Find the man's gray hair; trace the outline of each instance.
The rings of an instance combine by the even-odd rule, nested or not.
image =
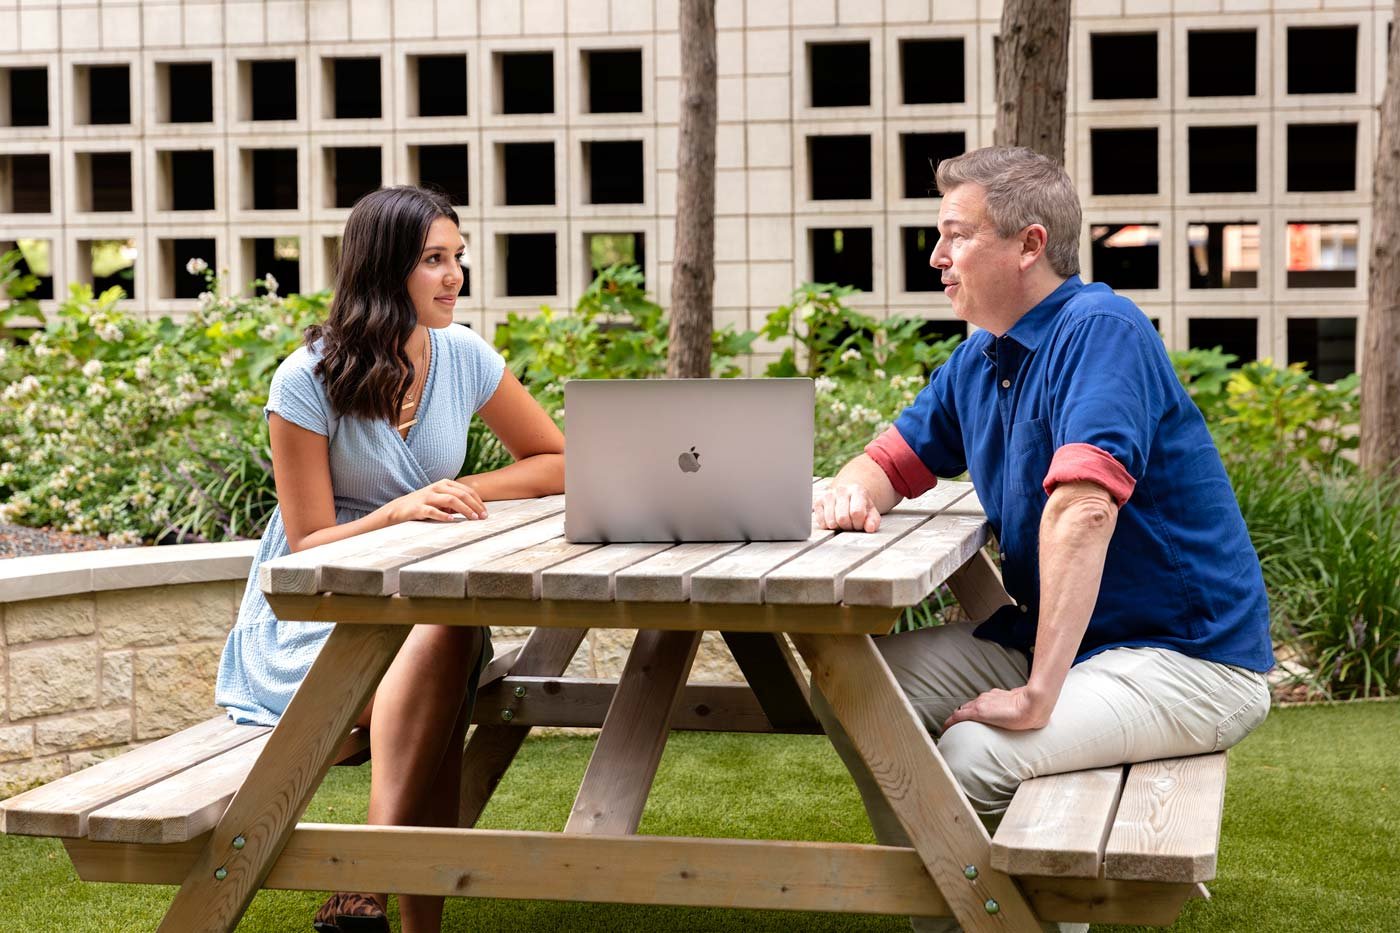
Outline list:
[[[1032,223],[1042,224],[1047,232],[1046,254],[1051,268],[1059,275],[1068,277],[1079,272],[1079,241],[1082,218],[1080,203],[1071,181],[1063,166],[1048,157],[1024,147],[986,147],[938,163],[935,182],[941,194],[946,195],[963,184],[974,183],[985,189],[986,214],[1001,237],[1010,237]]]

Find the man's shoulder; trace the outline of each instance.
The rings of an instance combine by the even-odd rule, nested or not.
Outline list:
[[[1069,299],[1056,317],[1055,335],[1063,340],[1087,324],[1097,325],[1106,330],[1118,331],[1125,336],[1131,333],[1144,338],[1150,336],[1160,342],[1155,326],[1142,310],[1130,299],[1117,293],[1103,283],[1089,283]]]

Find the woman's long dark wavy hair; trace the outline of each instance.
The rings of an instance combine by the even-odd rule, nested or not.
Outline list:
[[[403,348],[418,323],[406,283],[419,260],[431,224],[441,216],[459,225],[459,218],[444,195],[410,185],[379,189],[357,201],[346,224],[335,274],[334,295],[325,324],[308,326],[303,335],[307,347],[319,342],[320,358],[315,371],[322,379],[336,414],[388,420],[397,416],[404,397],[415,378],[415,367]]]

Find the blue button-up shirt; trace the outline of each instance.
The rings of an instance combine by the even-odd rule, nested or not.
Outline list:
[[[981,330],[962,343],[890,429],[868,449],[903,493],[916,494],[939,477],[969,472],[1000,544],[1004,585],[1018,605],[1002,608],[976,630],[977,635],[1029,653],[1034,644],[1040,596],[1038,537],[1048,492],[1059,482],[1089,479],[1108,487],[1121,506],[1107,554],[1100,592],[1075,663],[1107,649],[1128,646],[1156,646],[1261,672],[1273,667],[1267,599],[1259,563],[1219,455],[1201,415],[1178,380],[1160,338],[1140,309],[1102,284],[1086,285],[1075,275],[1026,313],[1002,338]]]

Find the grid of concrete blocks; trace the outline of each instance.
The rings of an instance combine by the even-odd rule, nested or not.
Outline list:
[[[48,294],[73,280],[126,286],[133,310],[152,315],[187,313],[204,284],[184,268],[194,256],[228,269],[237,284],[273,272],[284,291],[328,286],[348,209],[362,192],[389,183],[433,183],[453,195],[468,245],[469,282],[458,307],[459,319],[489,335],[508,312],[573,305],[600,261],[633,259],[644,268],[649,289],[667,300],[674,235],[679,59],[675,0],[143,0],[0,1],[0,247],[22,242]],[[1071,54],[1067,162],[1085,205],[1082,270],[1135,298],[1173,347],[1222,345],[1241,358],[1303,359],[1328,379],[1352,370],[1366,288],[1371,166],[1391,4],[1377,0],[1076,0]],[[800,280],[841,280],[865,289],[854,303],[870,314],[924,316],[929,335],[963,332],[926,263],[937,236],[931,163],[992,141],[994,39],[999,26],[1000,0],[717,0],[719,86],[716,323],[757,328]],[[778,348],[759,344],[756,365]]]

